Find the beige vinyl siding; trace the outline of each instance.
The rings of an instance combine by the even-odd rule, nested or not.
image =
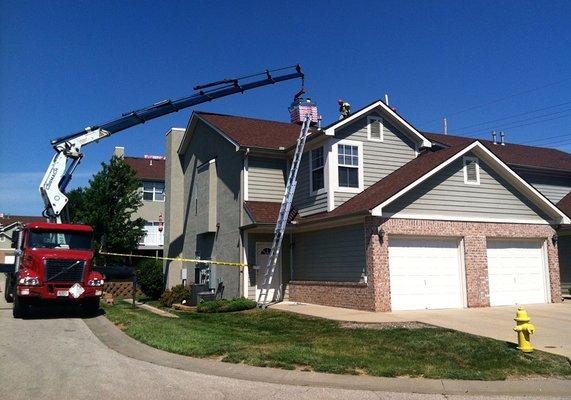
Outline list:
[[[310,152],[308,151],[303,154],[298,174],[298,181],[295,192],[293,205],[297,208],[302,216],[309,215],[320,212],[327,211],[327,193],[321,190],[318,194],[310,195],[309,156]],[[325,168],[323,173],[326,173]]]
[[[263,158],[250,157],[248,160],[248,200],[255,201],[262,201],[281,202],[284,194],[286,177],[285,176],[285,169],[286,163],[285,159]]]
[[[480,184],[464,184],[463,161],[461,156],[460,158],[421,184],[410,192],[399,198],[385,208],[382,213],[392,214],[396,213],[395,217],[410,215],[425,215],[430,216],[437,215],[449,217],[460,217],[471,218],[476,217],[543,222],[550,219],[535,206],[519,193],[503,178],[496,173],[480,159]],[[475,157],[472,153],[467,156]]]
[[[387,121],[383,119],[383,142],[367,140],[367,116],[381,117],[378,113],[372,113],[357,120],[346,127],[336,132],[335,138],[341,140],[345,140],[359,141],[363,142],[364,189],[374,184],[386,176],[415,158],[415,147],[414,142]],[[334,203],[336,207],[353,197],[355,193],[336,192],[334,198]]]
[[[365,270],[365,240],[363,224],[359,224],[312,232],[295,234],[293,274],[293,280],[302,281],[325,281],[348,282],[359,282]]]
[[[557,203],[571,191],[571,173],[566,175],[562,174],[525,171],[517,171],[520,176],[533,186],[552,202]]]

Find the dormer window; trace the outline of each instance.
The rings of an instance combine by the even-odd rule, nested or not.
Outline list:
[[[480,185],[480,175],[479,162],[478,158],[474,157],[463,157],[463,164],[464,180],[465,184],[469,184]]]
[[[383,140],[383,119],[379,117],[367,117],[367,134],[368,140],[382,142]]]

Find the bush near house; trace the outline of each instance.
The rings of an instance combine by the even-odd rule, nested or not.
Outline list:
[[[197,305],[197,311],[201,313],[215,313],[232,312],[246,310],[255,308],[257,304],[252,300],[244,298],[234,298],[236,299],[228,300],[222,299],[203,302]]]
[[[139,264],[136,274],[139,285],[144,294],[154,301],[160,298],[164,287],[163,267],[161,261],[152,259],[144,259]]]
[[[169,289],[167,289],[160,298],[160,304],[166,307],[170,307],[176,303],[182,303],[182,301],[190,297],[190,290],[183,285],[177,285]]]

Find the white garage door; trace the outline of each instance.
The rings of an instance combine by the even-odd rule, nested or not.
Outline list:
[[[547,281],[545,270],[543,246],[541,242],[521,241],[510,241],[497,240],[488,242],[487,249],[490,301],[491,306],[522,304],[541,303],[547,302]]]
[[[389,240],[389,261],[392,310],[408,310],[427,309],[460,308],[464,307],[464,281],[462,277],[460,260],[459,239],[431,239],[409,238],[390,238]]]

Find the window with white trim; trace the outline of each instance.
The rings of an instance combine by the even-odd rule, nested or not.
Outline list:
[[[476,184],[476,185],[480,184],[480,175],[479,162],[478,158],[474,157],[463,157],[463,162],[464,182],[467,184]]]
[[[383,119],[379,117],[373,117],[369,116],[371,117],[367,117],[367,134],[368,140],[383,142]]]
[[[164,189],[165,191],[165,183],[156,181],[143,181],[143,200],[148,201],[160,202],[164,202],[165,198]]]
[[[338,144],[337,148],[338,160],[338,186],[346,188],[359,188],[359,149],[357,145],[342,144]]]
[[[324,152],[323,147],[319,147],[310,151],[310,189],[311,193],[315,193],[321,189],[324,189]]]

